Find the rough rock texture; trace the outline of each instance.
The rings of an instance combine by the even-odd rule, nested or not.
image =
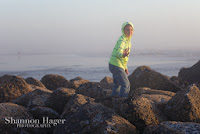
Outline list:
[[[110,77],[105,77],[99,82],[102,83],[108,83],[112,84],[113,83],[113,79]]]
[[[67,79],[60,75],[48,74],[49,75],[45,75],[41,80],[41,82],[45,85],[47,89],[51,90],[55,90],[60,87],[68,87],[70,83]]]
[[[45,90],[45,89],[48,90],[48,89],[38,86],[37,86],[30,84],[28,85],[34,90],[38,89]],[[50,89],[49,91],[51,91]]]
[[[191,67],[189,68],[182,68],[179,73],[178,76],[184,80],[185,80],[192,84],[193,83],[200,83],[200,61],[199,61]]]
[[[80,77],[76,77],[76,78],[70,80],[70,84],[69,87],[72,88],[76,89],[77,88],[82,84],[84,84],[89,82],[91,82]]]
[[[46,89],[40,90],[42,89],[37,89],[33,91],[26,94],[24,94],[11,102],[18,104],[19,105],[21,105],[28,108],[32,108],[36,106],[42,106],[46,107],[47,106],[47,102],[49,98],[52,93],[52,91]]]
[[[177,92],[181,90],[183,90],[182,89],[178,87],[170,81],[168,77],[164,75],[160,74],[160,73],[153,70],[150,69],[152,68],[145,66],[140,66],[142,67],[138,67],[129,77],[130,85],[131,85],[131,89],[129,93],[132,94],[133,91],[140,87],[146,87],[154,89],[168,91]]]
[[[37,131],[33,128],[21,128],[16,126],[18,125],[14,124],[10,124],[11,122],[14,123],[14,121],[11,121],[11,118],[15,120],[16,123],[16,119],[33,119],[31,114],[27,111],[27,109],[23,107],[16,104],[10,103],[0,103],[0,133],[3,134],[16,134],[20,133],[27,134],[37,133]],[[6,121],[5,119],[6,117]]]
[[[110,134],[116,134],[114,133],[121,134],[133,134],[137,133],[136,130],[135,126],[134,126],[129,122],[115,113],[114,111],[106,107],[99,103],[89,102],[79,108],[77,112],[70,116],[71,117],[66,118],[66,120],[64,125],[59,125],[55,128],[54,132],[55,134],[62,133],[90,133],[101,134],[105,133]]]
[[[29,77],[24,80],[29,84],[34,85],[39,87],[46,88],[41,81],[38,80],[31,77]]]
[[[186,123],[181,122],[167,121],[168,122],[163,122],[157,125],[153,126],[149,126],[145,129],[144,134],[200,134],[200,124],[196,123],[188,122],[184,122]]]
[[[40,123],[42,124],[46,124],[45,120],[46,122],[48,119],[48,121],[56,119],[60,119],[59,117],[59,113],[58,113],[52,109],[50,108],[37,106],[33,108],[28,111],[33,115],[34,119],[39,119]],[[52,134],[54,129],[56,125],[56,124],[49,123],[48,127],[42,127],[38,128],[39,132],[39,134]]]
[[[176,76],[172,76],[170,79],[174,84],[183,89],[187,88],[189,86],[189,82],[186,81],[181,78]]]
[[[58,119],[60,115],[58,114],[60,113],[58,113],[52,109],[50,108],[38,106],[37,106],[29,110],[29,111],[33,116],[35,119],[40,119],[42,123],[43,116],[44,117],[48,117],[50,119]]]
[[[161,112],[157,108],[149,99],[141,97],[136,98],[132,97],[133,98],[129,98],[125,101],[121,103],[120,107],[120,111],[116,112],[119,114],[123,117],[128,120],[134,125],[135,125],[140,132],[142,132],[146,126],[151,125],[157,124],[162,121],[166,119]]]
[[[79,77],[76,77],[70,80],[70,82],[81,80],[84,78],[77,76]]]
[[[170,100],[175,94],[174,92],[159,90],[152,89],[143,87],[144,88],[138,88],[132,92],[133,93],[129,95],[135,97],[141,96],[150,100],[154,103],[164,103]]]
[[[23,94],[33,91],[33,90],[26,82],[23,78],[19,76],[5,75],[1,77],[0,78],[0,103],[3,102],[9,102],[22,95]]]
[[[48,103],[48,107],[49,107],[55,110],[60,114],[62,113],[65,106],[72,96],[73,95],[75,94],[75,90],[73,89],[63,88],[59,88],[56,90],[54,90],[49,99]]]
[[[62,114],[61,113],[61,118],[66,118],[76,112],[77,112],[78,108],[85,104],[89,102],[93,102],[94,100],[94,99],[80,94],[77,94],[73,95],[65,107]]]
[[[125,102],[126,98],[125,97],[111,96],[109,96],[109,97],[97,99],[94,101],[100,103],[107,107],[112,109],[117,112],[118,110],[119,112],[119,108],[121,104],[121,102],[122,104],[124,100]]]
[[[191,122],[195,122],[200,123],[200,90],[194,85],[192,85],[187,88],[189,89],[186,89],[177,93],[171,100],[169,100],[165,107],[165,112],[168,117],[172,120],[174,121]]]
[[[200,83],[198,84],[196,84],[199,89],[200,89]]]
[[[90,97],[97,99],[101,98],[105,98],[111,95],[112,91],[112,85],[106,83],[90,82],[89,83],[83,84],[76,89],[76,93],[82,94],[87,96]]]

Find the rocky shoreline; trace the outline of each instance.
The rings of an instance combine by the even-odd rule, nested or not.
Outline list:
[[[200,61],[189,68],[184,68],[180,69],[179,75],[170,78],[160,73],[153,70],[147,66],[138,67],[129,77],[131,88],[128,98],[111,97],[113,83],[112,78],[106,77],[99,82],[92,82],[79,77],[69,80],[60,75],[52,74],[46,75],[40,80],[35,79],[30,77],[26,79],[19,76],[7,75],[0,77],[0,133],[3,134],[21,133],[30,134],[38,133],[47,134],[57,134],[74,133],[78,134],[83,133],[95,133],[100,134],[104,133],[115,134],[172,134],[170,133],[177,134],[200,134]]]

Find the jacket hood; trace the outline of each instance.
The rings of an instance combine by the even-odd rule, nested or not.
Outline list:
[[[129,24],[129,25],[133,26],[132,27],[134,31],[134,27],[132,23],[130,22],[126,22],[124,23],[123,24],[121,30],[122,30],[123,36],[127,38],[125,35],[124,30],[125,26]]]

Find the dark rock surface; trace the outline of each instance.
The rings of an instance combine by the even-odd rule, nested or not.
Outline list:
[[[70,117],[66,118],[65,124],[57,126],[54,131],[54,134],[63,133],[92,133],[99,134],[106,133],[111,134],[115,133],[120,134],[136,134],[137,132],[135,126],[133,125],[129,122],[115,113],[114,111],[106,107],[101,104],[93,102],[89,102],[80,107],[79,107],[78,111],[71,115]]]
[[[122,102],[126,100],[126,98],[122,97],[113,96],[109,96],[109,97],[97,99],[94,101],[100,103],[107,107],[112,109],[117,112],[117,110],[118,112],[121,104],[122,103],[124,103]]]
[[[28,108],[32,108],[36,106],[42,106],[46,107],[47,106],[48,98],[49,100],[51,93],[52,95],[52,91],[45,89],[37,89],[33,91],[26,94],[24,94],[11,102],[18,104],[19,105],[21,105]]]
[[[170,99],[166,105],[164,110],[166,114],[170,119],[174,121],[191,122],[195,122],[200,123],[200,92],[199,88],[194,85],[191,85],[186,89],[177,93],[171,100]]]
[[[75,94],[75,90],[74,89],[64,88],[58,88],[58,89],[53,91],[53,92],[48,100],[48,107],[49,107],[55,110],[60,114],[62,113],[65,106],[68,102],[72,96],[73,95]]]
[[[173,83],[179,87],[181,87],[183,89],[187,88],[189,86],[189,82],[186,81],[181,78],[176,76],[172,76],[170,79]]]
[[[29,84],[34,85],[39,87],[46,88],[41,81],[38,80],[31,77],[29,77],[24,80]]]
[[[154,103],[164,103],[170,100],[175,94],[174,92],[159,90],[152,89],[143,87],[144,88],[138,88],[131,93],[133,94],[129,94],[131,95],[129,96],[136,97],[140,96],[146,98],[150,100]]]
[[[89,80],[84,79],[80,77],[76,77],[76,78],[70,80],[70,84],[69,87],[72,88],[76,89],[77,88],[82,84],[84,84],[90,82]]]
[[[99,82],[102,83],[108,83],[112,84],[113,83],[113,79],[110,77],[105,77]]]
[[[0,103],[3,102],[9,102],[15,99],[23,94],[33,91],[33,90],[26,82],[23,78],[19,76],[5,75],[1,77],[0,78]]]
[[[55,121],[55,125],[53,122],[49,122],[48,124],[47,123],[47,119],[48,121],[52,120],[51,121],[55,119],[55,120],[59,119],[59,113],[58,113],[52,109],[50,108],[38,106],[37,106],[33,108],[28,111],[33,115],[34,119],[38,119],[42,125],[43,124],[47,124],[47,125],[46,126],[48,127],[42,127],[38,128],[39,132],[39,134],[52,134],[54,130],[56,125],[58,124]]]
[[[67,79],[60,75],[50,74],[46,75],[41,79],[41,81],[45,86],[47,89],[51,90],[55,90],[60,87],[68,87],[70,83]]]
[[[58,113],[52,109],[50,108],[38,106],[37,106],[33,108],[28,111],[32,114],[32,115],[34,118],[42,120],[41,121],[42,123],[43,118],[49,117],[47,118],[51,119],[55,119],[59,118],[60,114],[59,116],[59,113]]]
[[[10,103],[0,103],[0,133],[3,134],[19,134],[23,133],[24,134],[30,134],[39,132],[36,129],[32,128],[17,127],[17,122],[19,122],[19,119],[29,119],[29,120],[33,119],[32,115],[29,113],[27,109],[23,107],[16,104]]]
[[[145,129],[144,134],[200,134],[200,124],[196,123],[188,122],[182,122],[166,121],[168,122],[163,122],[157,125],[151,126],[149,126]]]
[[[90,97],[97,99],[101,98],[105,98],[111,95],[112,91],[112,85],[111,85],[107,83],[106,83],[91,82],[84,84],[83,84],[76,89],[76,93],[82,94],[87,96]]]
[[[160,73],[153,70],[150,69],[152,68],[145,66],[140,66],[142,67],[138,67],[129,77],[130,85],[131,85],[131,89],[129,93],[132,94],[133,91],[140,87],[147,87],[153,89],[168,91],[177,92],[182,90],[182,89],[178,87],[173,83],[170,80],[167,76],[160,74]]]
[[[65,107],[62,114],[61,113],[61,118],[66,118],[74,113],[78,111],[79,107],[80,107],[85,104],[89,102],[93,102],[96,100],[94,99],[80,94],[76,94],[74,95],[73,95]]]
[[[79,77],[76,77],[72,79],[70,79],[70,82],[81,80],[84,78],[77,76]]]
[[[131,97],[133,98],[128,98],[126,101],[122,102],[119,108],[118,114],[119,114],[123,117],[128,120],[134,125],[135,125],[140,132],[142,132],[145,128],[146,126],[150,125],[154,125],[159,123],[165,120],[166,120],[166,118],[162,113],[149,99],[141,97],[136,97],[138,98]]]
[[[182,79],[187,81],[192,84],[195,83],[200,83],[200,61],[199,61],[191,67],[187,68],[182,68],[178,74],[178,77],[182,78]]]

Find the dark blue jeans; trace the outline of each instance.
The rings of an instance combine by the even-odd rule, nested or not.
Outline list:
[[[114,85],[112,91],[112,96],[128,97],[128,94],[130,90],[130,83],[128,79],[127,75],[124,69],[113,65],[111,64],[109,64],[109,69],[110,71],[113,75],[113,79]]]

